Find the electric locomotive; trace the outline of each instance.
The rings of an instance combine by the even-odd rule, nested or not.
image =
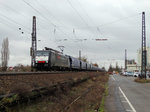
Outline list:
[[[68,57],[67,57],[64,55],[58,52],[50,50],[38,50],[36,51],[35,62],[35,68],[38,70],[64,70],[69,68],[69,61]]]
[[[50,48],[45,48],[45,50],[37,50],[35,54],[36,54],[35,57],[35,66],[36,70],[48,70],[46,71],[55,70],[76,70],[80,71],[78,70],[87,71],[101,71],[101,69],[93,65],[78,59],[78,58],[73,57],[68,55],[64,55],[58,51],[54,50]]]

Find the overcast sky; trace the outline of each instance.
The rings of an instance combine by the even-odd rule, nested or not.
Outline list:
[[[82,55],[88,58],[89,62],[98,63],[100,67],[104,66],[108,67],[111,62],[114,66],[117,61],[120,66],[124,67],[124,50],[127,49],[128,53],[128,59],[137,59],[137,49],[141,47],[141,14],[144,10],[146,14],[146,27],[147,45],[150,46],[150,0],[0,0],[0,42],[2,45],[2,40],[7,37],[9,38],[10,58],[9,62],[9,66],[13,66],[19,64],[30,65],[31,61],[30,52],[31,43],[32,21],[32,17],[36,15],[37,21],[37,40],[41,40],[37,42],[38,49],[43,49],[44,47],[48,47],[59,50],[58,46],[65,46],[64,53],[78,58],[79,49],[82,51]],[[96,41],[92,39],[103,38],[109,39],[107,41]],[[64,41],[65,38],[68,41]],[[23,34],[20,32],[24,32]],[[18,29],[21,28],[21,30]]]

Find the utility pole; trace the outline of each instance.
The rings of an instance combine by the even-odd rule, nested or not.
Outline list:
[[[33,67],[35,66],[35,53],[37,49],[37,45],[36,36],[36,18],[37,17],[33,16],[32,30],[32,35],[31,33],[32,39],[31,52],[31,67],[33,71]]]
[[[127,69],[127,50],[125,48],[125,72]]]
[[[79,60],[81,60],[81,50],[79,50]]]
[[[146,72],[147,58],[146,45],[146,32],[145,28],[146,30],[145,25],[145,12],[142,12],[142,42],[141,51],[142,49],[141,58],[141,78],[145,78],[146,80]]]

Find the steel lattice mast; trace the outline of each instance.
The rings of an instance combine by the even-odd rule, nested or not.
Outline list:
[[[31,33],[32,37],[32,41],[31,54],[32,57],[31,62],[31,67],[33,68],[35,64],[35,51],[37,50],[37,46],[36,35],[36,18],[37,17],[33,16],[32,30],[32,35]]]
[[[142,44],[141,48],[142,46],[141,51],[142,49],[141,54],[141,72],[142,78],[145,78],[146,80],[146,72],[147,58],[146,45],[146,32],[145,28],[146,30],[145,25],[145,12],[142,12]]]

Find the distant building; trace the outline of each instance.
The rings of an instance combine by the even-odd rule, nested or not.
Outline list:
[[[128,71],[132,72],[139,71],[140,68],[137,64],[134,59],[130,60],[127,60],[127,71]]]

